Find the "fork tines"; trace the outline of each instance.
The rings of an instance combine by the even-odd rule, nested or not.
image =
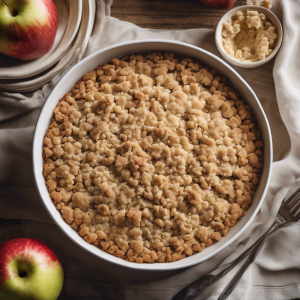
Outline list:
[[[300,204],[300,188],[299,188],[285,201],[282,204],[279,210],[279,213],[283,216],[290,221],[294,221],[298,218],[300,217],[300,210],[299,212]]]

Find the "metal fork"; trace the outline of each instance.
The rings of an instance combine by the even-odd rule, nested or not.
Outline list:
[[[282,203],[275,220],[271,226],[264,235],[259,238],[254,244],[247,249],[238,257],[233,261],[215,270],[199,279],[182,290],[174,296],[173,300],[193,300],[208,286],[216,282],[228,273],[232,269],[249,255],[245,263],[232,279],[218,299],[219,300],[224,300],[227,298],[237,285],[242,276],[249,266],[254,260],[260,246],[266,238],[268,236],[275,230],[290,222],[297,222],[300,218],[300,187],[285,201]]]

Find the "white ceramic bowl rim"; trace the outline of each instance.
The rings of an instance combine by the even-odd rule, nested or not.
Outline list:
[[[225,13],[219,21],[216,27],[215,34],[215,39],[216,45],[223,58],[232,64],[239,67],[248,68],[252,68],[260,66],[266,63],[272,59],[276,55],[280,48],[282,43],[283,35],[283,29],[280,21],[274,13],[268,9],[261,6],[255,5],[245,5],[243,6],[239,6],[232,9]],[[266,16],[273,24],[276,27],[278,36],[275,46],[271,54],[266,58],[262,60],[254,62],[241,62],[236,59],[229,56],[225,51],[222,44],[222,39],[221,34],[222,28],[222,24],[227,21],[239,11],[244,11],[246,10],[255,10],[264,13]]]
[[[121,266],[139,270],[156,271],[169,271],[188,267],[204,261],[215,255],[230,244],[239,237],[252,222],[261,206],[265,197],[270,180],[272,157],[273,159],[271,132],[266,116],[255,94],[245,80],[233,69],[222,60],[214,55],[207,51],[192,45],[176,41],[172,41],[155,39],[156,40],[142,40],[126,42],[111,46],[98,51],[85,58],[66,73],[55,86],[42,107],[34,132],[33,147],[33,166],[35,181],[38,191],[45,207],[54,221],[69,238],[78,245],[98,257]],[[68,76],[76,71],[83,76],[81,68],[86,63],[101,54],[124,47],[133,45],[142,47],[155,44],[164,48],[178,47],[201,53],[205,56],[209,56],[219,64],[220,64],[231,72],[233,76],[237,77],[249,92],[254,99],[260,114],[264,119],[260,121],[264,123],[265,133],[264,139],[268,140],[268,150],[265,149],[265,157],[269,161],[265,163],[263,174],[266,174],[264,182],[264,186],[259,186],[260,192],[258,203],[248,220],[239,231],[235,233],[228,241],[222,243],[222,239],[225,240],[239,223],[236,224],[226,237],[224,237],[218,242],[205,249],[201,252],[176,262],[166,263],[140,264],[126,261],[122,259],[109,254],[88,243],[81,238],[62,218],[60,214],[56,209],[50,197],[46,187],[45,181],[42,175],[42,163],[40,163],[42,159],[42,142],[46,132],[39,128],[45,123],[45,115],[48,116],[47,105],[53,94],[57,92],[64,86],[64,81],[68,82]],[[137,50],[130,53],[138,52],[141,53],[146,51]],[[214,251],[209,250],[215,245],[217,245]],[[169,50],[163,50],[157,49],[157,51],[171,51]],[[204,257],[205,251],[210,252]],[[62,98],[65,93],[60,92]],[[241,219],[246,219],[247,215]],[[175,53],[180,51],[173,50]],[[72,87],[75,83],[76,82],[72,82]],[[47,124],[50,122],[48,117]],[[200,258],[196,256],[204,256]],[[55,99],[51,105],[56,101]]]

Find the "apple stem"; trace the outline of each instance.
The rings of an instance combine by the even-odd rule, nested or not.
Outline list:
[[[15,15],[12,9],[7,2],[6,0],[5,3],[10,11],[13,17],[15,16]]]

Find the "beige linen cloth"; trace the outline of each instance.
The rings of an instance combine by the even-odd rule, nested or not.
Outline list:
[[[38,239],[49,245],[58,255],[64,267],[65,279],[63,290],[59,299],[108,300],[170,300],[179,290],[215,268],[231,261],[263,234],[272,223],[282,200],[286,194],[290,194],[300,183],[300,141],[300,0],[279,0],[274,3],[273,10],[282,21],[284,28],[284,42],[276,59],[261,67],[253,69],[236,69],[252,87],[261,102],[268,117],[272,131],[274,147],[274,161],[271,182],[267,196],[255,220],[238,240],[217,255],[205,262],[186,269],[169,272],[148,272],[136,271],[117,266],[95,257],[74,244],[54,223],[48,215],[36,191],[32,171],[31,147],[34,128],[41,106],[49,93],[60,77],[54,78],[52,82],[36,93],[23,95],[17,94],[0,93],[0,217],[26,219],[26,236]],[[295,223],[282,228],[269,237],[260,252],[254,264],[247,270],[238,286],[229,299],[290,299],[300,297],[300,223]],[[214,42],[214,31],[206,29],[174,30],[160,30],[142,29],[130,23],[120,21],[109,16],[112,1],[97,0],[97,14],[95,27],[84,57],[104,47],[121,42],[146,38],[176,40],[192,44],[220,56]],[[235,268],[221,280],[207,289],[197,299],[217,299],[236,271]]]

